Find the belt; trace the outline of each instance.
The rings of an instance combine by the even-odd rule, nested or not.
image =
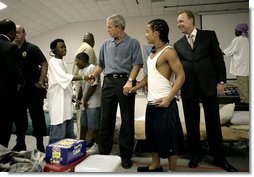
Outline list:
[[[129,74],[124,73],[122,73],[118,74],[120,73],[117,73],[113,74],[106,74],[105,78],[106,77],[118,79],[116,78],[128,78],[129,76]]]

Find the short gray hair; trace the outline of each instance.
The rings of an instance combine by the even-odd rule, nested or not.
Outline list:
[[[123,16],[116,14],[114,14],[110,16],[105,20],[107,21],[112,20],[113,25],[116,26],[121,26],[122,30],[126,29],[125,28],[125,20]]]

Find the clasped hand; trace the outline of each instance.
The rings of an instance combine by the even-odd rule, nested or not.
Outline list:
[[[90,84],[94,82],[95,80],[95,78],[93,74],[89,74],[88,76],[88,80],[87,80]]]
[[[129,93],[133,93],[131,92],[132,90],[132,82],[129,82],[127,81],[123,88],[123,94],[127,96],[128,96]]]

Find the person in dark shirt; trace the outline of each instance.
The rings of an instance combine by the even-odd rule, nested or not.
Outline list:
[[[26,34],[24,27],[20,25],[17,25],[16,28],[17,33],[15,38],[14,43],[18,46],[24,70],[25,84],[21,89],[19,94],[19,98],[20,102],[18,110],[19,116],[15,121],[17,139],[17,143],[12,150],[17,151],[26,150],[25,140],[25,136],[28,126],[28,109],[32,121],[33,131],[33,136],[35,136],[37,143],[37,149],[42,152],[45,152],[45,148],[43,142],[43,136],[47,134],[46,127],[45,117],[43,107],[44,99],[46,96],[46,90],[44,84],[47,72],[48,66],[47,60],[39,48],[39,47],[31,43],[27,42],[25,38]]]
[[[23,84],[23,80],[22,67],[19,56],[18,49],[16,45],[11,42],[15,39],[16,31],[16,26],[14,22],[8,19],[3,19],[5,20],[0,21],[0,56],[1,60],[0,71],[0,99],[2,103],[1,110],[0,138],[0,144],[8,148],[10,138],[12,129],[14,117],[17,116],[16,114],[18,95],[18,91],[21,84]]]

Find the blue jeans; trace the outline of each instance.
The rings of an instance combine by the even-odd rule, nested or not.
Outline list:
[[[74,139],[75,137],[74,132],[74,128],[73,119],[72,119],[64,121],[62,124],[55,125],[51,125],[50,127],[49,140],[49,144],[51,144],[66,138],[70,138]]]

